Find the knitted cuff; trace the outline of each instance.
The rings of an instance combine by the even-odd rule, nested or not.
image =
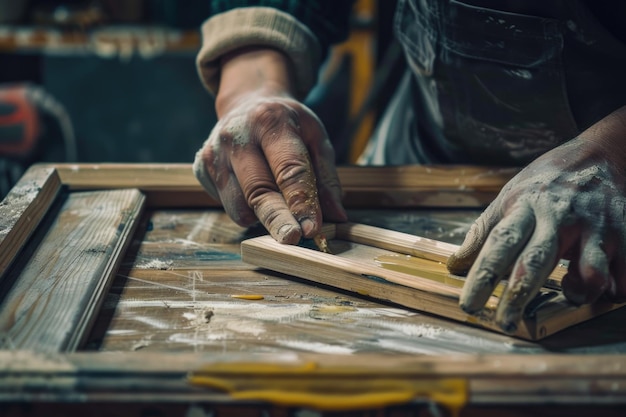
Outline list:
[[[280,51],[286,54],[293,64],[298,98],[303,99],[314,85],[317,80],[318,69],[321,64],[321,47],[314,34],[304,25],[292,16],[279,10],[267,7],[247,7],[235,9],[213,16],[202,25],[202,33],[203,43],[196,60],[198,71],[205,87],[213,94],[217,93],[220,80],[220,59],[224,54],[245,46],[266,46]]]

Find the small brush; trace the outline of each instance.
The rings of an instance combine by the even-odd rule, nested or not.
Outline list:
[[[313,238],[314,242],[320,251],[324,253],[328,253],[331,254],[326,237],[322,234],[318,234]]]

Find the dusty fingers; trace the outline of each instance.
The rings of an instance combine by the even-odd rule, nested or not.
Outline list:
[[[574,303],[579,305],[593,302],[599,298],[610,286],[609,261],[603,245],[602,238],[598,233],[590,237],[583,237],[582,246],[579,257],[578,262],[570,263],[567,275],[563,278],[562,285],[563,291],[566,297]]]
[[[523,317],[526,306],[537,294],[558,261],[558,246],[556,230],[548,224],[539,223],[532,237],[527,245],[519,255],[506,287],[498,304],[496,312],[496,322],[506,333],[514,333]]]
[[[480,252],[468,274],[460,298],[460,305],[463,310],[471,314],[476,313],[481,310],[491,295],[496,286],[508,273],[526,243],[534,228],[534,215],[528,206],[522,205],[513,210],[505,217],[491,230]]]
[[[193,166],[193,172],[200,183],[211,197],[221,201],[225,211],[236,223],[242,226],[250,226],[257,221],[254,211],[247,204],[239,182],[233,171],[228,157],[232,139],[231,135],[224,132],[221,124],[218,123],[201,149],[196,154]]]
[[[488,206],[478,219],[473,223],[466,235],[464,241],[457,251],[449,257],[446,265],[450,273],[458,275],[465,275],[474,263],[490,232],[500,219],[499,213],[500,209],[500,197]]]
[[[266,99],[248,103],[220,121],[201,150],[196,156],[194,171],[198,179],[210,195],[220,198],[228,214],[240,225],[247,226],[259,220],[278,242],[292,244],[297,243],[301,237],[312,237],[319,232],[322,221],[322,210],[320,204],[320,195],[329,219],[337,221],[345,220],[334,162],[332,147],[319,120],[307,108],[292,100],[276,98],[271,100]]]

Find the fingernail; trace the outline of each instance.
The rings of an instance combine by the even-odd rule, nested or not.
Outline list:
[[[510,334],[515,333],[518,329],[518,325],[522,318],[523,314],[523,310],[521,310],[516,306],[503,307],[502,302],[498,305],[498,309],[496,313],[496,323],[505,333]]]
[[[463,288],[460,299],[460,305],[463,310],[469,314],[473,314],[481,310],[487,302],[497,281],[497,276],[488,270],[484,269],[478,271],[475,276],[473,283],[466,282]]]
[[[457,253],[453,253],[448,259],[446,263],[446,266],[450,273],[457,275],[467,275],[468,272],[471,266],[471,262],[466,259],[458,258]]]
[[[310,219],[306,218],[302,220],[299,222],[304,236],[310,237],[311,233],[313,230],[315,226],[314,222]]]
[[[462,303],[461,305],[460,303],[460,307],[465,313],[470,314],[474,314],[481,310],[479,309],[481,308],[477,309],[470,304],[466,303]]]
[[[286,224],[281,226],[278,230],[276,235],[276,239],[279,243],[292,244],[296,244],[300,239],[300,233],[299,229],[290,224]]]

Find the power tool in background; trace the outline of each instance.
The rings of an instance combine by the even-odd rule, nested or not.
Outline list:
[[[21,176],[31,163],[40,161],[57,162],[76,162],[77,152],[75,139],[71,120],[64,107],[42,88],[32,84],[0,84],[0,200],[4,197]]]

